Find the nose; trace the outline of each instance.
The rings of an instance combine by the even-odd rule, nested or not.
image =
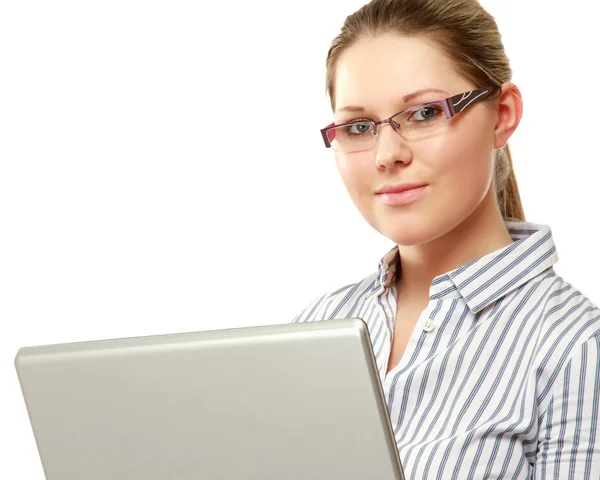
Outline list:
[[[376,144],[376,164],[378,168],[392,168],[400,164],[409,164],[412,160],[412,153],[404,138],[400,135],[400,130],[396,130],[389,124],[382,124],[377,127]]]

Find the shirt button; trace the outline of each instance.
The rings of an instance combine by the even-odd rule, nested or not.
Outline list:
[[[433,329],[434,331],[434,325],[432,321],[430,320],[428,320],[424,322],[423,326],[423,330],[426,332],[431,332]]]

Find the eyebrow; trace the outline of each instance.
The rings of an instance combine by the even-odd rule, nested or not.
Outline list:
[[[437,93],[441,93],[447,96],[448,94],[443,90],[432,88],[424,88],[426,89],[421,89],[413,92],[402,97],[402,102],[407,103],[415,98],[416,98],[427,93],[435,92]],[[355,106],[349,105],[351,106],[346,106],[336,110],[336,112],[349,111],[360,112],[364,112],[366,108],[359,106]]]

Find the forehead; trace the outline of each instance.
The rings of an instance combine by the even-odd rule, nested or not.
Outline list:
[[[393,102],[417,90],[428,88],[436,88],[453,94],[469,90],[469,82],[455,70],[451,62],[434,43],[422,37],[409,37],[389,34],[371,38],[363,38],[344,51],[338,60],[335,79],[335,100],[336,110],[348,105],[355,105],[373,109],[388,107]],[[430,93],[423,101],[439,99],[440,94]]]

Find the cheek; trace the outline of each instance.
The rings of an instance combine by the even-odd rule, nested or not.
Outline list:
[[[335,153],[335,159],[337,167],[343,182],[350,195],[355,202],[359,201],[360,195],[366,190],[368,183],[368,163],[365,158],[361,158],[360,153],[350,154],[345,154]]]
[[[453,137],[451,141],[442,141],[430,144],[428,151],[423,157],[428,159],[429,166],[434,173],[433,177],[446,192],[461,196],[480,196],[486,193],[493,174],[493,163],[491,155],[493,148],[491,144],[491,139],[486,139],[483,135],[475,138],[471,135]]]
[[[372,225],[373,208],[372,201],[373,190],[376,182],[372,154],[366,154],[356,153],[348,155],[340,154],[336,153],[336,164],[345,187],[352,201],[358,210],[367,221]]]

